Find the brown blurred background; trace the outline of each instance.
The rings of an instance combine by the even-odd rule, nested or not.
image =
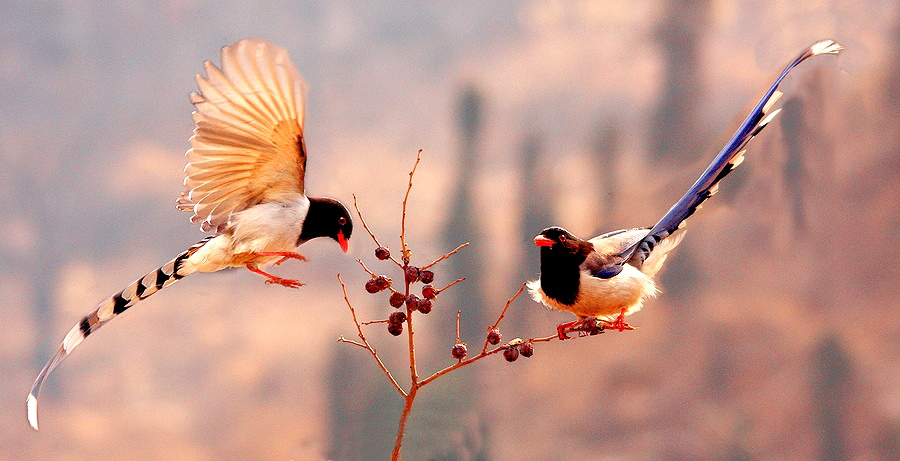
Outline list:
[[[366,295],[356,256],[381,272],[391,268],[373,259],[371,243],[359,227],[346,257],[324,240],[303,247],[312,263],[287,263],[274,271],[309,283],[298,292],[268,285],[247,270],[197,275],[146,301],[90,338],[51,378],[42,397],[40,433],[28,429],[24,401],[35,375],[71,325],[99,301],[203,237],[174,206],[192,124],[187,96],[206,58],[218,63],[219,48],[243,37],[265,37],[287,48],[308,81],[309,192],[350,201],[354,192],[372,229],[396,251],[402,194],[417,148],[425,151],[410,204],[409,235],[415,258],[422,264],[467,240],[473,246],[436,270],[439,285],[462,273],[471,279],[443,296],[418,331],[423,375],[449,364],[455,309],[463,310],[462,336],[474,350],[506,299],[539,268],[531,237],[548,224],[562,225],[585,238],[620,227],[651,225],[692,183],[787,60],[818,39],[835,38],[848,50],[806,62],[783,84],[785,112],[751,145],[746,161],[688,226],[688,235],[662,272],[663,296],[629,319],[640,330],[539,345],[534,357],[507,364],[498,356],[463,369],[422,390],[407,434],[406,459],[469,460],[542,459],[777,459],[900,459],[900,335],[897,234],[900,229],[898,117],[900,18],[894,1],[664,1],[446,2],[413,8],[382,1],[360,2],[187,2],[0,1],[0,377],[0,459],[386,459],[402,404],[364,351],[334,341],[355,332],[334,274],[342,273],[363,318],[387,316],[386,297]],[[550,334],[570,315],[546,310],[523,296],[512,307],[502,327],[506,339]],[[376,326],[368,335],[402,383],[408,383],[403,342]]]

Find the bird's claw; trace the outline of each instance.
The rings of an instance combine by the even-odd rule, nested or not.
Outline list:
[[[267,278],[265,281],[266,284],[278,284],[288,288],[292,288],[296,289],[304,285],[302,282],[296,280],[283,278],[272,276],[271,278]]]
[[[587,318],[565,323],[558,325],[557,330],[559,339],[562,340],[572,339],[565,333],[577,331],[579,336],[593,336],[604,332],[606,326],[596,319],[594,318]]]
[[[606,327],[612,329],[622,332],[626,330],[634,330],[636,328],[626,323],[624,320],[626,309],[623,308],[620,314],[611,322],[605,322],[607,323]]]

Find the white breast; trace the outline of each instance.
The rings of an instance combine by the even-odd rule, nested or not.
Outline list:
[[[580,279],[579,293],[574,304],[568,305],[560,303],[546,296],[540,287],[539,280],[529,282],[528,286],[531,292],[533,299],[553,309],[571,312],[581,317],[594,317],[609,320],[620,314],[622,309],[626,309],[626,316],[640,309],[644,300],[654,296],[659,292],[652,278],[631,265],[625,265],[621,273],[609,279],[603,279],[591,276],[586,272],[582,272]]]
[[[200,272],[211,272],[234,266],[244,265],[246,261],[234,256],[242,253],[288,251],[295,251],[303,222],[309,207],[309,200],[304,196],[298,196],[297,201],[284,203],[265,203],[254,206],[233,215],[226,229],[189,257],[185,263],[193,265],[193,269]],[[257,264],[264,262],[268,264],[279,258],[273,256],[269,262],[264,259],[253,261]]]

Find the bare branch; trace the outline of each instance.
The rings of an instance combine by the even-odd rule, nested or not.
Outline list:
[[[337,341],[358,345],[363,347],[369,351],[382,370],[391,382],[397,391],[406,399],[407,394],[397,382],[381,360],[376,351],[367,341],[362,330],[361,325],[357,318],[355,310],[350,301],[347,292],[346,287],[339,273],[337,276],[342,288],[344,299],[351,313],[354,324],[356,325],[361,343],[344,339],[341,336]]]
[[[420,270],[424,270],[429,268],[433,266],[439,262],[450,257],[458,252],[463,248],[468,246],[470,244],[467,242],[458,246],[453,250],[443,255],[437,259],[426,265],[420,268]]]
[[[412,186],[413,177],[417,167],[421,159],[422,149],[418,149],[417,156],[413,167],[409,174],[409,180],[406,192],[402,205],[401,232],[400,238],[402,250],[402,258],[405,265],[409,264],[411,256],[406,240],[406,222],[407,206],[408,200]]]
[[[443,292],[445,290],[453,286],[458,283],[463,281],[466,280],[466,277],[461,277],[459,278],[440,289],[436,290],[437,293]]]
[[[498,318],[494,324],[487,329],[490,330],[496,328],[504,317],[506,312],[510,306],[513,301],[523,292],[528,282],[523,282],[516,293],[508,300],[505,306],[502,310]],[[489,344],[486,338],[483,346],[482,353],[486,352]]]
[[[383,247],[374,234],[370,229],[364,219],[359,208],[357,198],[355,194],[353,194],[354,207],[359,217],[361,223],[364,228],[378,247]],[[391,255],[389,259],[402,268],[402,264],[398,261]]]

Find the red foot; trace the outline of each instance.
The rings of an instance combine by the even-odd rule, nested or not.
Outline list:
[[[251,265],[245,266],[251,271],[258,274],[262,275],[268,279],[264,282],[267,284],[279,284],[286,287],[291,288],[298,288],[304,284],[296,280],[281,278],[265,272],[260,269],[256,267]]]
[[[605,326],[599,322],[594,318],[588,318],[584,319],[580,319],[558,325],[557,330],[559,339],[562,340],[570,339],[570,337],[565,334],[568,332],[577,331],[580,336],[597,335],[595,334],[603,333]]]
[[[277,252],[253,252],[252,254],[256,256],[260,256],[264,257],[269,256],[281,256],[283,257],[273,264],[279,265],[289,259],[296,259],[302,261],[307,261],[308,259],[304,256],[298,253],[294,252]]]
[[[579,319],[579,320],[572,321],[561,324],[557,327],[558,336],[560,340],[572,339],[566,334],[568,330],[573,332],[577,325],[578,325],[583,321]]]
[[[635,328],[627,324],[624,320],[625,315],[626,311],[626,308],[622,308],[621,312],[613,322],[609,322],[608,327],[609,328],[617,330],[620,332],[627,330],[634,330]]]

